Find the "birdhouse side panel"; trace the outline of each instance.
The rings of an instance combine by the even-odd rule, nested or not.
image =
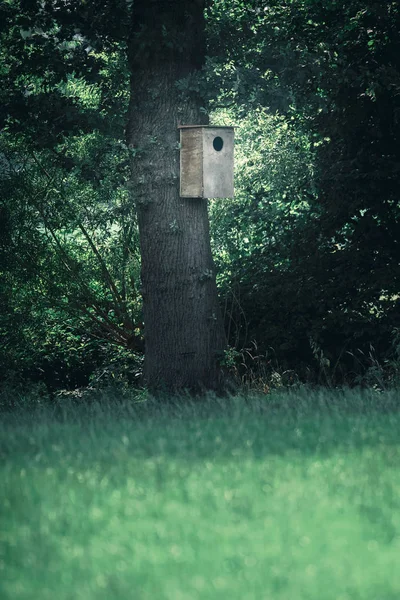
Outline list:
[[[180,197],[203,197],[202,165],[203,161],[202,136],[202,130],[199,128],[180,129]]]
[[[226,128],[208,128],[203,130],[203,195],[207,198],[230,198],[234,196],[234,130]]]

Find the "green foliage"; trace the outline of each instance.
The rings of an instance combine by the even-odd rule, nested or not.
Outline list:
[[[270,130],[259,136],[256,153],[250,143],[246,149],[247,161],[257,164],[246,188],[247,164],[237,177],[238,221],[232,231],[230,225],[236,206],[229,207],[228,216],[218,214],[220,237],[215,237],[217,253],[221,247],[224,257],[219,256],[232,345],[240,347],[253,337],[264,349],[273,346],[283,365],[297,370],[302,378],[315,378],[325,382],[353,381],[361,376],[366,366],[350,358],[360,352],[368,356],[370,343],[381,365],[392,359],[391,338],[393,328],[399,326],[398,293],[400,286],[398,258],[400,215],[398,199],[399,129],[398,123],[400,74],[399,55],[399,10],[395,2],[368,4],[355,0],[346,4],[297,1],[289,3],[229,2],[214,2],[209,14],[210,46],[217,56],[224,55],[224,62],[211,80],[218,98],[213,105],[241,106],[233,111],[234,119],[253,114],[257,106],[268,107],[270,119],[276,118],[287,127],[287,156],[272,153],[271,158],[259,152],[271,137]],[[252,199],[259,188],[258,173],[262,173],[261,186],[267,190],[274,171],[278,171],[282,197],[270,190],[271,210],[260,214],[260,195],[250,209],[242,211],[244,195]],[[282,202],[286,180],[290,182],[289,202]],[[238,165],[243,165],[240,131],[239,127]],[[289,205],[295,203],[295,215],[290,215]],[[235,28],[240,31],[234,44]]]
[[[1,229],[1,297],[4,301],[0,322],[2,377],[9,372],[21,373],[34,379],[43,378],[52,388],[62,386],[72,387],[87,384],[90,376],[106,358],[102,346],[104,341],[134,349],[140,347],[141,302],[137,289],[140,265],[136,220],[127,183],[130,176],[130,153],[124,142],[124,115],[129,97],[129,78],[123,46],[110,30],[111,22],[105,25],[103,11],[94,20],[90,38],[84,20],[89,17],[95,5],[86,5],[87,15],[79,14],[79,24],[65,11],[52,6],[36,13],[22,3],[11,3],[6,16],[11,26],[1,31],[4,53],[2,91],[5,95],[1,116],[3,129],[0,137]],[[101,20],[104,26],[103,33],[96,30]],[[12,90],[7,83],[11,77],[14,82]]]
[[[75,331],[72,338],[81,337],[86,332],[98,338],[126,346],[133,344],[140,319],[140,299],[136,290],[139,266],[135,216],[125,184],[129,173],[126,147],[117,140],[108,139],[98,132],[69,137],[51,153],[27,151],[23,145],[3,138],[2,150],[10,169],[4,179],[6,194],[3,198],[6,232],[2,291],[7,300],[8,309],[2,320],[3,351],[12,350],[8,357],[11,368],[18,369],[25,362],[24,368],[33,360],[39,368],[50,347],[57,363],[58,337],[65,351],[63,359],[65,369],[70,368],[68,354],[76,352],[75,341],[70,343],[69,331]],[[59,164],[59,156],[72,163],[67,168]],[[87,353],[86,343],[81,341],[82,352]]]
[[[221,365],[229,369],[231,369],[235,368],[237,359],[240,357],[240,353],[236,350],[233,348],[228,346],[228,348],[224,351],[224,355],[222,360],[221,361]]]
[[[265,261],[270,261],[270,268],[285,268],[289,259],[282,254],[293,236],[300,236],[306,220],[314,215],[309,202],[315,194],[314,169],[314,159],[307,134],[280,115],[273,115],[265,109],[250,110],[245,118],[240,119],[234,110],[216,112],[213,119],[217,123],[237,123],[235,134],[236,155],[235,160],[235,199],[228,205],[226,200],[212,200],[211,215],[214,250],[220,271],[220,284],[233,274],[238,275],[237,266],[238,260],[251,257],[255,253],[260,253]],[[260,267],[267,269],[265,264]]]

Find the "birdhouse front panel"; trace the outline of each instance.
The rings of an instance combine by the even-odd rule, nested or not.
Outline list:
[[[233,172],[234,158],[234,132],[233,128],[208,127],[203,129],[203,197],[208,198],[228,198],[234,196]]]
[[[233,197],[234,193],[233,178],[234,168],[234,127],[197,126],[180,126],[180,197],[223,198]]]

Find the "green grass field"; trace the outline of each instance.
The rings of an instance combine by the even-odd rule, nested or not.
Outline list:
[[[400,600],[400,393],[303,391],[290,393],[274,393],[264,397],[220,399],[210,397],[198,402],[183,399],[160,403],[150,400],[139,403],[110,396],[80,406],[69,401],[28,411],[21,409],[0,416],[0,599],[5,600],[198,600]]]

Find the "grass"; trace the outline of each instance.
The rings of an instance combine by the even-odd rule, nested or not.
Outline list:
[[[353,392],[302,391],[272,394],[266,397],[219,399],[209,397],[197,402],[179,398],[161,403],[150,400],[139,403],[105,395],[82,405],[66,402],[24,411],[23,407],[2,415],[0,431],[0,597],[4,600],[151,600],[398,600],[400,596],[400,430],[399,393]]]

